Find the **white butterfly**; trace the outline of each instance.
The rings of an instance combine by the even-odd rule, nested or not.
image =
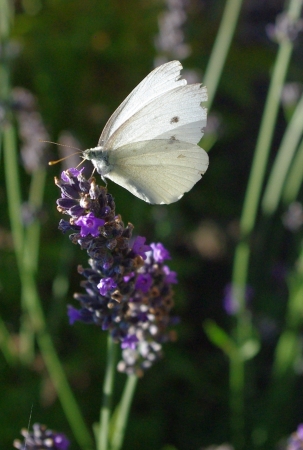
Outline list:
[[[203,134],[206,123],[207,110],[201,106],[201,102],[208,100],[206,88],[198,84],[187,85],[187,81],[181,78],[180,73],[182,66],[179,61],[173,61],[162,65],[153,70],[129,95],[113,114],[108,121],[99,139],[98,146],[83,152],[84,158],[92,161],[98,172],[102,177],[106,177],[123,187],[144,201],[155,204],[169,204],[181,198],[185,192],[189,191],[207,170],[209,159],[207,153],[197,145]]]

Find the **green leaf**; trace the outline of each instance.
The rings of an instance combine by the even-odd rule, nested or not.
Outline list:
[[[236,347],[234,342],[221,327],[218,326],[214,321],[210,320],[206,320],[203,325],[205,331],[210,341],[215,345],[220,348],[223,352],[229,356],[236,351]]]

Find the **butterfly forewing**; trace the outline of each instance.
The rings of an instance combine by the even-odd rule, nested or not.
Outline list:
[[[206,89],[199,84],[193,84],[179,87],[168,92],[155,99],[141,109],[119,127],[106,144],[105,148],[112,150],[131,143],[140,142],[146,140],[171,138],[180,141],[192,143],[198,143],[203,134],[203,129],[206,124],[206,109],[201,106],[201,102],[207,99]]]
[[[186,85],[186,80],[180,78],[180,71],[183,67],[179,61],[171,61],[156,68],[148,75],[141,82],[128,96],[112,115],[108,121],[100,137],[98,144],[99,146],[103,146],[114,132],[126,121],[132,117],[137,111],[141,109],[154,99],[167,92],[179,86]]]

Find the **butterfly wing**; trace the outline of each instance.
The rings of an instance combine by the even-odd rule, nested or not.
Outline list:
[[[207,169],[209,159],[207,153],[197,145],[186,142],[167,140],[158,140],[146,141],[128,144],[109,153],[109,163],[114,169],[104,176],[130,191],[134,195],[147,202],[157,204],[169,204],[174,202],[181,198],[185,192],[189,191],[197,181],[199,181]]]
[[[194,144],[199,142],[203,134],[206,123],[206,117],[207,113],[206,109],[201,106],[201,102],[208,100],[206,88],[198,84],[180,86],[164,93],[144,106],[122,124],[116,130],[109,139],[104,147],[110,151],[132,143],[158,139],[162,140],[173,139]]]
[[[156,68],[145,78],[141,82],[128,96],[112,115],[108,121],[99,139],[98,146],[102,146],[107,142],[110,137],[123,123],[129,119],[136,113],[150,102],[161,95],[179,86],[186,85],[186,80],[180,78],[180,71],[183,67],[179,61],[171,61]]]

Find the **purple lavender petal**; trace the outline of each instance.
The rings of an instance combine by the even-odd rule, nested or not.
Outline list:
[[[129,348],[133,350],[135,350],[139,341],[139,340],[136,335],[129,335],[124,338],[121,344],[121,348],[124,349]]]
[[[171,271],[169,267],[167,266],[163,266],[163,272],[164,272],[166,276],[165,279],[165,283],[170,284],[177,284],[178,282],[177,278],[177,274],[175,271]]]
[[[153,257],[156,263],[162,263],[166,260],[171,259],[170,253],[165,248],[161,243],[151,243],[150,247],[152,248],[153,252]]]
[[[149,290],[153,282],[152,278],[150,274],[139,274],[136,280],[135,287],[136,289],[140,290],[145,293]]]
[[[89,213],[89,214],[79,217],[75,222],[75,224],[81,227],[80,236],[85,237],[89,234],[90,234],[95,237],[99,235],[100,234],[99,227],[102,227],[105,223],[106,222],[102,219],[96,218],[93,213]]]
[[[141,256],[145,261],[147,257],[145,253],[151,250],[151,247],[148,245],[144,245],[146,240],[146,238],[145,237],[137,236],[133,244],[132,249],[134,253],[140,256]]]
[[[69,320],[70,325],[73,325],[76,321],[80,321],[86,323],[94,323],[92,312],[85,308],[78,310],[69,304],[67,307],[68,312],[67,313]]]
[[[128,283],[133,277],[134,279],[135,273],[136,272],[130,272],[130,273],[124,276],[123,277],[123,281],[126,283]]]
[[[109,278],[104,278],[100,280],[99,284],[97,286],[99,289],[100,294],[104,296],[108,291],[117,287],[117,283],[115,281],[112,277],[107,277]]]

